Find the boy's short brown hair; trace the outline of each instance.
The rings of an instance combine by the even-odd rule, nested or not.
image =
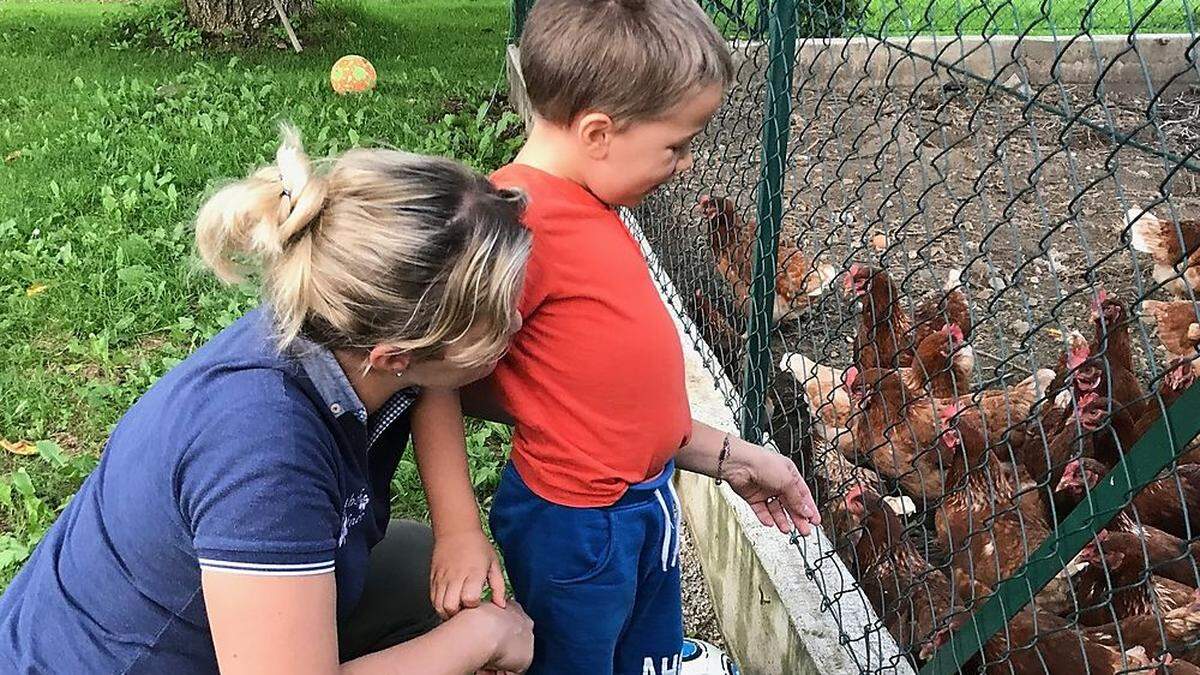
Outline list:
[[[728,86],[733,77],[733,66],[728,45],[695,0],[538,0],[529,14],[521,40],[521,66],[530,102],[538,116],[555,124],[568,124],[584,111],[601,111],[619,122],[652,119],[681,102],[691,92],[708,85]]]

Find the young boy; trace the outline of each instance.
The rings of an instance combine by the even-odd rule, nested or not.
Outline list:
[[[802,478],[790,460],[691,420],[680,342],[636,243],[614,209],[632,206],[692,164],[690,144],[714,114],[734,73],[727,45],[694,0],[539,0],[529,15],[522,41],[521,64],[536,122],[514,163],[493,174],[497,186],[522,190],[529,200],[524,220],[535,236],[520,307],[523,323],[484,396],[466,396],[469,411],[515,422],[514,450],[491,509],[492,531],[501,548],[515,595],[535,622],[534,675],[678,674],[682,632],[678,545],[679,509],[670,481],[676,467],[724,479],[751,504],[762,522],[790,533],[789,517],[804,536],[820,519]],[[435,595],[446,615],[462,604],[474,604],[490,562],[476,544],[434,554]]]

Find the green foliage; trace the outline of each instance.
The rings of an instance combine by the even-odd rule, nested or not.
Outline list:
[[[121,52],[109,48],[114,25],[171,26],[154,5],[9,0],[0,7],[0,207],[0,392],[0,440],[57,439],[68,464],[57,462],[54,450],[27,457],[0,451],[0,588],[84,478],[117,418],[167,370],[259,302],[253,286],[222,287],[194,264],[190,222],[203,196],[225,180],[273,159],[281,119],[298,125],[310,154],[320,159],[356,145],[382,145],[456,156],[485,172],[508,160],[519,141],[519,127],[501,105],[486,106],[500,71],[506,13],[504,0],[415,0],[399,5],[381,0],[321,4],[305,28],[313,38],[300,56],[271,47],[215,55],[198,48],[183,54],[168,45],[132,40]],[[381,74],[376,92],[343,98],[329,90],[328,73],[333,61],[349,52],[370,57]],[[493,473],[503,451],[495,429],[483,440],[472,442],[472,465]],[[408,481],[397,505],[424,503],[418,482]]]
[[[482,102],[474,112],[469,108],[457,113],[448,113],[426,126],[426,134],[418,149],[423,152],[449,155],[476,166],[499,166],[515,155],[523,141],[520,117],[510,110],[501,111],[489,102]],[[408,129],[416,135],[416,130]]]
[[[875,36],[940,35],[1055,34],[1062,36],[1091,33],[1110,34],[1169,32],[1193,32],[1194,23],[1184,5],[1153,0],[1130,0],[1126,2],[1090,2],[1079,0],[1044,2],[1037,0],[986,0],[971,2],[959,0],[796,0],[798,37],[848,36],[865,34]],[[766,38],[767,30],[766,17],[760,14],[760,5],[770,7],[768,0],[704,0],[702,4],[726,36]]]
[[[49,480],[43,485],[24,467],[0,475],[0,522],[8,524],[0,533],[0,589],[8,583],[31,553],[34,547],[69,501],[70,497],[94,467],[96,461],[93,456],[84,454],[68,455],[55,443],[48,441],[37,442],[37,463],[52,472],[57,482],[66,484],[69,488],[66,492]]]
[[[487,528],[486,519],[482,515],[488,511],[511,445],[511,429],[504,425],[468,419],[466,436],[468,465],[476,497],[480,504],[482,524]],[[405,454],[392,481],[392,513],[398,517],[428,520],[429,515],[428,507],[411,447]]]
[[[861,31],[871,35],[950,34],[974,35],[1021,34],[1027,33],[1036,35],[1055,34],[1062,36],[1091,33],[1104,34],[1124,34],[1134,32],[1190,32],[1190,22],[1183,4],[1160,2],[1156,0],[1129,0],[1125,2],[1088,2],[1080,0],[1045,2],[1033,0],[986,0],[971,2],[956,0],[870,0]]]
[[[190,52],[201,47],[203,43],[201,33],[191,25],[185,12],[180,6],[155,4],[147,6],[138,6],[138,13],[131,15],[124,15],[112,22],[110,47],[115,50],[122,51],[136,48],[152,52],[167,51],[178,53]]]
[[[834,37],[846,35],[861,15],[864,6],[862,0],[797,0],[797,38],[816,37]]]

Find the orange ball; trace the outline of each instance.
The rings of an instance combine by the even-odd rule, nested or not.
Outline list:
[[[331,70],[330,81],[333,90],[339,94],[360,93],[373,89],[376,84],[376,72],[373,66],[366,58],[356,55],[346,55],[336,61]]]

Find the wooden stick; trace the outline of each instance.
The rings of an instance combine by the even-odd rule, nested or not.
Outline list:
[[[298,53],[302,52],[302,47],[286,14],[281,0],[273,0],[278,14],[295,51]]]

